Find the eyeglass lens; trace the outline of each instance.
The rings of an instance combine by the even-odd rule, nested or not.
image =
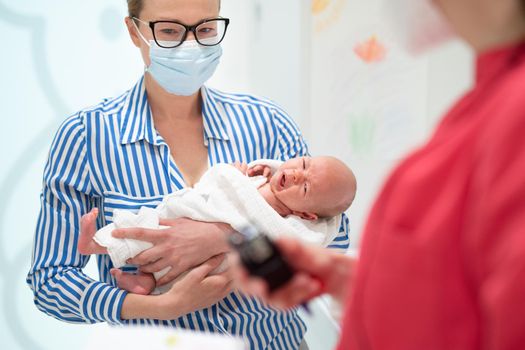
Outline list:
[[[154,32],[155,38],[159,46],[168,48],[180,45],[185,36],[186,28],[180,24],[169,22],[155,22]],[[216,45],[221,42],[225,34],[226,28],[225,20],[212,20],[201,24],[195,28],[195,38],[201,45],[210,46]]]

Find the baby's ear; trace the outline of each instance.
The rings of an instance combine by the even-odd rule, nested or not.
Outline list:
[[[295,215],[301,216],[300,217],[305,220],[313,221],[318,219],[318,215],[313,213],[304,212],[300,212]]]

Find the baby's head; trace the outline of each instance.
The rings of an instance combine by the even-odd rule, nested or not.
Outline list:
[[[305,219],[314,220],[320,217],[330,217],[340,214],[349,208],[355,196],[356,190],[356,180],[352,171],[341,161],[333,157],[301,157],[288,160],[277,170],[270,180],[270,187],[276,198],[286,206],[292,213]]]

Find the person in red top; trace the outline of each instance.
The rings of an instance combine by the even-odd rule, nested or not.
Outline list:
[[[265,285],[259,280],[241,275],[244,289],[266,297],[269,302],[284,308],[300,304],[322,293],[328,293],[346,304],[339,349],[387,349],[414,350],[525,349],[525,0],[433,0],[436,13],[440,13],[456,34],[463,38],[478,53],[476,79],[474,88],[450,110],[426,145],[412,154],[399,165],[386,183],[369,216],[358,261],[324,250],[306,246],[286,238],[277,242],[297,273],[287,286],[269,295]],[[447,37],[442,23],[435,18],[428,21],[420,21],[437,27],[418,30],[419,38],[408,42],[420,48],[429,42]],[[421,34],[439,33],[421,41]]]

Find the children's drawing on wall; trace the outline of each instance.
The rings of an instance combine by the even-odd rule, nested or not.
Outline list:
[[[414,59],[401,52],[393,40],[384,22],[380,0],[371,0],[364,5],[360,1],[330,0],[312,0],[312,55],[311,66],[312,78],[311,103],[311,130],[318,130],[310,141],[315,152],[326,153],[334,149],[334,141],[342,157],[349,161],[360,159],[396,160],[409,148],[413,146],[421,128],[425,127],[424,122],[426,110],[426,62]],[[329,18],[330,26],[322,24]]]
[[[312,0],[312,14],[314,17],[314,32],[319,33],[323,31],[333,25],[339,21],[342,13],[347,4],[348,0]]]

